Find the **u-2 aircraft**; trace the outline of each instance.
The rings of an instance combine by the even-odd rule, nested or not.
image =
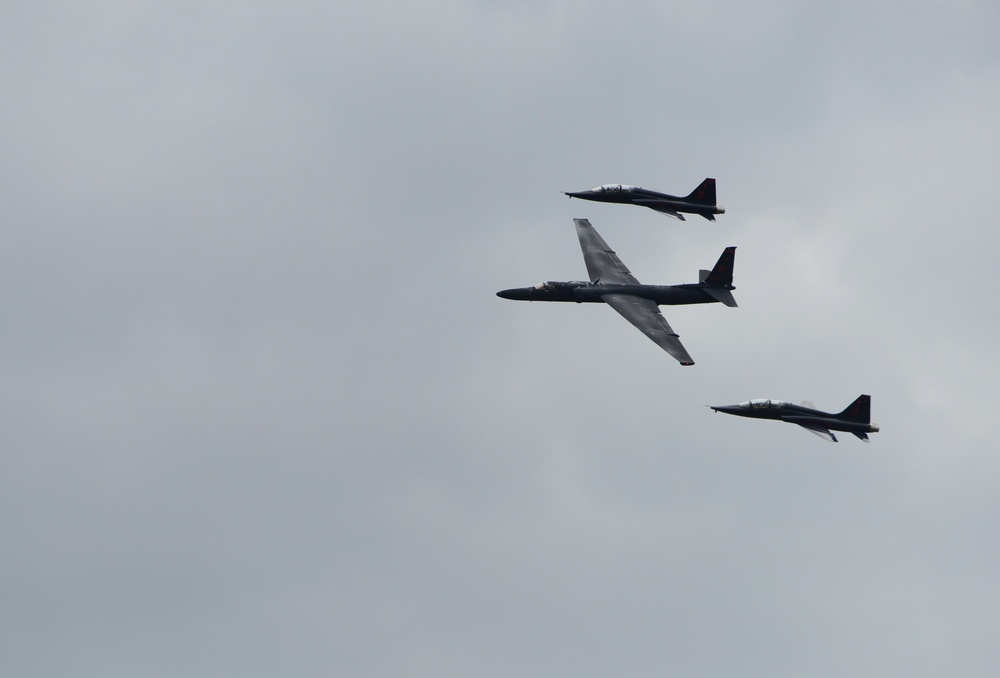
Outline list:
[[[701,270],[699,283],[665,286],[640,284],[587,219],[574,219],[590,281],[546,282],[531,287],[502,290],[496,294],[502,298],[515,300],[590,303],[602,302],[609,305],[684,366],[694,365],[693,360],[659,310],[658,305],[681,305],[719,302],[731,307],[738,306],[731,292],[736,288],[732,285],[735,247],[726,248],[711,271]]]
[[[862,395],[840,413],[830,413],[817,410],[808,402],[798,405],[777,400],[761,399],[754,399],[734,405],[722,406],[708,406],[717,412],[753,418],[773,419],[796,424],[817,435],[831,442],[838,442],[833,430],[849,432],[865,442],[870,442],[867,433],[879,432],[879,425],[870,422],[870,395]]]
[[[697,214],[710,221],[715,221],[715,215],[725,213],[725,208],[717,204],[716,193],[716,179],[707,177],[695,190],[685,197],[675,196],[634,186],[621,184],[608,184],[599,186],[589,191],[565,192],[566,196],[595,201],[633,204],[647,207],[671,217],[684,221],[683,212]]]

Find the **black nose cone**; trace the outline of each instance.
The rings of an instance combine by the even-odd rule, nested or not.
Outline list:
[[[720,412],[728,414],[738,414],[743,410],[737,406],[733,405],[729,405],[727,406],[707,406],[716,412]]]
[[[497,296],[505,299],[518,300],[531,300],[534,289],[532,288],[513,288],[511,289],[507,289],[497,292]]]

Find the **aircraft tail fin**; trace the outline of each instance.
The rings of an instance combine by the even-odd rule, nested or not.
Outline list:
[[[699,204],[715,206],[717,204],[716,193],[716,180],[713,178],[707,178],[684,199],[688,201]]]
[[[727,289],[732,287],[735,252],[736,246],[730,246],[725,249],[712,270],[705,275],[703,270],[701,282],[705,285],[712,287],[722,287]]]
[[[838,415],[838,418],[855,422],[870,423],[870,395],[861,395]]]

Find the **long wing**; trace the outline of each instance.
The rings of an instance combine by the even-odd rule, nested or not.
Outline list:
[[[658,306],[651,300],[624,294],[608,294],[601,297],[604,301],[658,345],[685,366],[694,365],[693,361],[675,333],[660,312]]]
[[[639,284],[638,280],[630,272],[587,219],[574,219],[583,255],[591,281],[618,284]]]
[[[820,437],[831,442],[838,442],[836,437],[828,428],[814,424],[810,424],[795,422],[793,422]]]

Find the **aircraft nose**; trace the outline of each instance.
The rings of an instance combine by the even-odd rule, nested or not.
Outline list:
[[[510,288],[512,289],[507,289],[497,292],[497,296],[501,298],[513,300],[531,300],[531,288]]]

